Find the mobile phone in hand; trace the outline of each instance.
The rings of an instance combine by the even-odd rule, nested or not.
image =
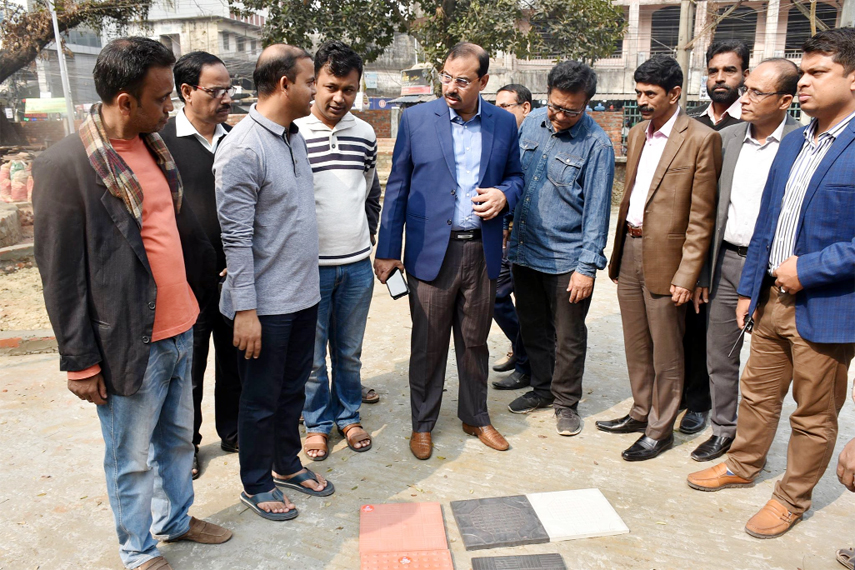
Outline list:
[[[408,294],[409,290],[408,286],[401,271],[396,267],[389,276],[386,281],[386,284],[390,294],[393,299],[398,299]]]

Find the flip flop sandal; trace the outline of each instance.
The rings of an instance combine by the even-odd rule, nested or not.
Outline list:
[[[198,457],[198,453],[195,453],[194,455],[191,473],[192,480],[196,480],[201,475],[201,471],[199,462]]]
[[[321,497],[329,496],[334,493],[335,489],[331,481],[327,481],[327,486],[321,491],[316,491],[300,484],[309,480],[319,482],[315,473],[308,469],[306,471],[288,479],[274,477],[273,481],[275,485],[298,491],[312,496]]]
[[[841,549],[836,551],[836,558],[838,562],[846,568],[850,570],[855,570],[855,549]]]
[[[269,502],[281,502],[287,504],[282,492],[278,489],[274,489],[273,491],[265,493],[260,493],[250,497],[245,492],[241,492],[240,500],[256,513],[263,518],[274,521],[286,521],[296,518],[299,514],[296,508],[290,510],[286,512],[280,513],[267,512],[258,506],[260,503]]]
[[[350,449],[355,452],[364,452],[370,450],[373,444],[371,436],[364,429],[362,425],[358,423],[354,423],[346,426],[343,429],[339,429],[340,434],[344,437],[347,444]],[[363,431],[367,437],[360,440],[360,439],[353,438],[357,441],[352,442],[348,434],[355,429],[358,429]],[[364,441],[368,439],[368,445],[360,448],[355,447],[353,444],[360,441]]]
[[[380,401],[380,397],[374,389],[362,387],[362,403],[371,404],[377,403]]]
[[[309,432],[306,437],[306,441],[304,445],[304,450],[312,461],[323,461],[327,459],[329,455],[329,448],[327,443],[328,435],[320,432]],[[308,454],[309,450],[319,451],[323,451],[325,454],[314,457]],[[310,443],[308,439],[312,437],[320,437],[324,440],[320,443]]]

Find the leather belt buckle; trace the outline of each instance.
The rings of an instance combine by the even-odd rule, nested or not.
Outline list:
[[[626,227],[627,225],[627,232],[630,237],[635,238],[639,238],[643,237],[643,230],[641,226],[634,226],[627,222]]]
[[[451,239],[463,241],[467,241],[476,240],[481,238],[481,229],[473,229],[471,230],[453,230],[451,233]]]

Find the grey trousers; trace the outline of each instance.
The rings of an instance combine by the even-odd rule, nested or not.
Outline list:
[[[735,315],[738,298],[737,290],[745,260],[735,252],[721,248],[716,264],[718,269],[715,273],[710,299],[707,335],[707,366],[710,377],[710,389],[712,401],[711,422],[714,436],[734,438],[736,433],[739,384],[740,352],[745,338],[740,340],[731,357],[727,356],[736,342],[740,332]]]
[[[491,424],[487,408],[488,351],[487,339],[491,325],[497,281],[488,278],[481,240],[461,241],[451,240],[439,273],[433,281],[428,282],[409,276],[411,318],[413,322],[409,374],[413,432],[429,432],[433,430],[439,414],[445,377],[450,338],[453,330],[459,381],[458,404],[458,418],[471,426],[483,426]]]

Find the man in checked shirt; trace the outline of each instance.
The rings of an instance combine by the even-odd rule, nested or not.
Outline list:
[[[689,486],[706,492],[732,487],[751,486],[763,467],[778,424],[783,400],[792,382],[796,409],[790,416],[791,431],[785,476],[776,483],[772,499],[746,523],[745,531],[756,538],[774,538],[787,532],[811,506],[812,491],[825,471],[833,453],[838,429],[837,416],[846,399],[848,370],[855,348],[855,141],[855,28],[841,28],[818,33],[804,44],[798,95],[802,110],[814,119],[808,126],[784,137],[770,172],[738,290],[737,321],[741,328],[750,314],[754,321],[750,356],[741,379],[742,400],[739,407],[736,437],[726,462],[688,476]]]

